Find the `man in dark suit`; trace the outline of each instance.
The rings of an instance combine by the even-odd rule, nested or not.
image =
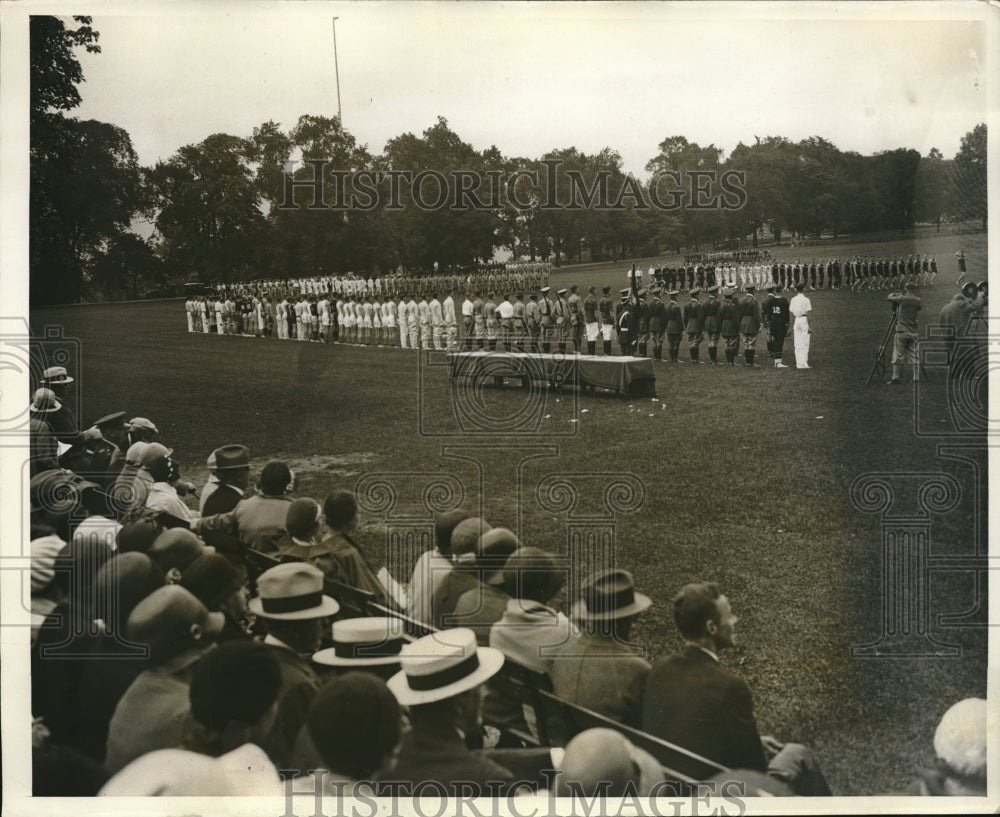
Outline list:
[[[264,641],[280,668],[281,678],[275,722],[262,746],[278,768],[289,765],[296,739],[306,720],[309,706],[319,686],[319,679],[311,664],[311,656],[321,645],[324,632],[328,631],[328,619],[341,609],[335,600],[323,594],[323,573],[319,568],[304,562],[292,562],[272,567],[257,578],[258,597],[250,600],[248,610],[264,622],[267,633]]]
[[[829,795],[830,791],[809,750],[800,744],[781,744],[771,736],[760,736],[754,714],[752,694],[745,682],[720,667],[718,652],[735,644],[734,627],[738,620],[727,598],[714,583],[693,583],[683,587],[673,600],[675,622],[686,642],[682,653],[659,659],[651,669],[645,683],[642,702],[642,729],[731,768],[765,771],[787,783],[800,795]]]
[[[213,473],[221,484],[205,502],[202,511],[202,516],[209,516],[231,512],[243,497],[249,485],[250,463],[249,449],[242,445],[224,445],[213,452],[216,464]]]
[[[505,658],[500,651],[489,647],[478,647],[474,632],[465,628],[453,628],[428,635],[404,647],[401,656],[402,670],[388,681],[387,686],[401,705],[409,707],[412,729],[404,736],[392,778],[381,782],[380,795],[388,795],[397,787],[404,796],[426,781],[435,781],[452,796],[497,796],[515,777],[513,771],[497,762],[489,753],[472,748],[482,733],[482,685],[500,670]]]

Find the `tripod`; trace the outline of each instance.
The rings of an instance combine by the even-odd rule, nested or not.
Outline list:
[[[866,385],[871,383],[872,380],[877,374],[880,378],[885,376],[886,369],[885,356],[886,349],[894,335],[897,322],[897,313],[895,308],[892,313],[890,321],[886,329],[875,355],[872,367],[866,380]],[[921,374],[926,380],[927,372],[921,359],[919,363]]]
[[[870,383],[877,373],[880,378],[885,376],[885,362],[884,358],[886,348],[890,341],[893,337],[897,321],[897,312],[893,310],[891,318],[876,352],[872,367],[866,380],[866,385]]]

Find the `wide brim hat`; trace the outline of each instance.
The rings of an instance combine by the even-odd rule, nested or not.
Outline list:
[[[701,288],[696,287],[690,290],[689,291],[689,295],[693,296],[697,296],[701,292]]]
[[[542,287],[539,291],[544,294],[550,292],[551,288],[547,286],[546,287]]]
[[[402,706],[413,706],[444,700],[480,686],[499,671],[504,662],[504,654],[497,649],[478,646],[474,632],[467,628],[454,628],[429,634],[405,646],[400,654],[402,670],[388,680],[387,685]]]
[[[313,662],[329,666],[346,667],[381,666],[401,663],[400,653],[407,642],[404,636],[404,628],[401,620],[385,616],[346,619],[333,623],[331,632],[334,646],[314,653],[312,657]]]
[[[248,602],[248,610],[259,617],[280,620],[307,620],[335,615],[340,609],[339,602],[323,593],[324,576],[321,570],[313,565],[303,562],[290,562],[272,567],[257,578],[258,596]]]
[[[37,413],[48,413],[58,411],[62,408],[62,405],[56,397],[55,393],[51,389],[41,388],[34,392],[30,406],[30,411]]]
[[[235,444],[230,444],[216,449],[213,453],[215,457],[215,463],[214,470],[232,470],[250,468],[250,455],[249,450],[246,446]]]
[[[135,417],[128,421],[127,426],[130,430],[143,429],[151,431],[158,434],[158,428],[149,419],[142,417]]]
[[[93,426],[100,428],[107,426],[119,425],[124,426],[125,411],[119,411],[104,416],[94,421]]]
[[[588,578],[581,588],[581,598],[573,604],[571,617],[577,621],[594,621],[615,620],[640,614],[652,605],[652,600],[644,594],[637,592],[632,574],[624,570],[613,569],[600,572]]]
[[[714,285],[710,287],[708,287],[706,291],[710,293],[715,293],[719,291],[720,287],[718,285]]]
[[[42,380],[47,384],[64,385],[69,384],[74,382],[74,378],[69,376],[65,367],[57,366],[44,369]]]

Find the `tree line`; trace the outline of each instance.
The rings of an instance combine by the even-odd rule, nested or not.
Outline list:
[[[91,18],[31,16],[30,283],[32,304],[135,297],[168,284],[197,279],[207,283],[339,274],[462,268],[490,260],[498,249],[529,260],[572,261],[622,259],[672,252],[708,250],[725,241],[751,246],[797,237],[905,230],[919,223],[978,220],[986,227],[986,124],[980,124],[962,138],[959,152],[949,160],[934,148],[925,156],[905,147],[866,156],[843,151],[818,135],[796,142],[780,136],[757,137],[752,145],[739,144],[728,156],[714,145],[703,146],[676,135],[664,139],[645,167],[648,177],[636,178],[624,171],[621,155],[610,147],[589,155],[573,147],[556,148],[539,157],[506,156],[496,145],[480,151],[461,139],[442,116],[419,136],[407,132],[390,139],[378,155],[356,141],[335,116],[302,115],[290,129],[268,120],[244,135],[214,134],[147,168],[140,165],[128,133],[112,124],[74,118],[67,113],[80,104],[82,71],[73,49],[101,51]],[[649,207],[650,194],[663,196],[662,180],[702,178],[708,202],[718,193],[718,178],[729,170],[741,174],[739,208],[692,207],[695,191],[677,208]],[[399,174],[426,171],[467,178],[468,192],[491,207],[415,207],[413,189]],[[398,207],[325,207],[311,201],[307,182],[321,182],[324,190],[353,201],[361,178],[385,203],[396,196]],[[498,202],[495,181],[502,176],[506,195]]]

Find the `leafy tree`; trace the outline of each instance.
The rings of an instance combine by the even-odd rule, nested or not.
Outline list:
[[[135,233],[127,232],[117,236],[110,241],[106,249],[95,257],[91,274],[91,283],[94,288],[100,290],[108,299],[127,298],[134,300],[140,297],[141,292],[140,287],[144,288],[157,282],[161,272],[161,263],[152,246]]]
[[[185,146],[166,162],[159,162],[148,174],[157,210],[156,227],[163,237],[165,258],[172,266],[189,271],[206,282],[227,281],[236,278],[235,271],[259,268],[258,259],[267,234],[260,194],[247,158],[250,153],[247,141],[227,134],[214,134],[199,144]]]
[[[91,120],[80,120],[45,114],[48,120],[44,139],[33,142],[29,218],[32,301],[40,303],[80,300],[90,262],[106,243],[128,231],[133,214],[143,207],[143,190],[139,165],[128,134],[116,126]]]
[[[988,212],[987,175],[987,127],[985,123],[980,123],[962,138],[959,150],[954,159],[953,180],[956,212],[960,217],[981,220],[983,229],[986,229]]]

